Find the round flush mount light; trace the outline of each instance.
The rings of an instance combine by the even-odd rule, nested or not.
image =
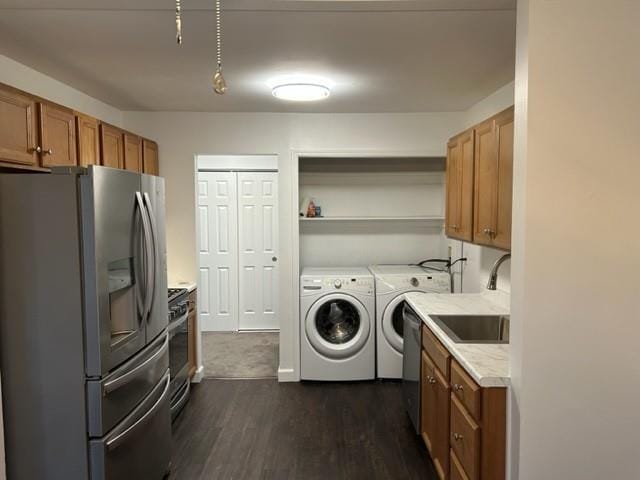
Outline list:
[[[306,102],[322,100],[328,98],[330,94],[330,88],[321,84],[309,83],[287,83],[274,86],[272,89],[273,96],[279,99],[291,101]]]

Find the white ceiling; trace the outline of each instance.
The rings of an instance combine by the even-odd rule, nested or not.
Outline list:
[[[514,78],[515,0],[223,0],[223,66],[229,90],[225,96],[214,95],[209,87],[215,61],[213,0],[183,0],[183,45],[175,45],[174,0],[0,0],[0,52],[123,110],[156,110],[250,112],[405,112],[458,111],[466,109]],[[290,73],[314,74],[334,81],[332,96],[324,102],[309,104],[294,104],[277,100],[270,96],[269,80]]]

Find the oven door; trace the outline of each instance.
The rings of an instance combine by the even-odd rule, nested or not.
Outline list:
[[[171,378],[170,397],[174,398],[181,390],[188,377],[188,310],[185,314],[170,323],[169,328],[169,365]]]

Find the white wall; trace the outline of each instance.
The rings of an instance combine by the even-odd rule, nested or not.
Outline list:
[[[0,55],[0,82],[67,107],[95,117],[99,119],[117,126],[122,126],[122,112],[115,108],[35,70],[17,62],[5,56]]]
[[[640,419],[637,408],[640,401],[640,290],[638,253],[640,194],[640,160],[637,146],[640,127],[640,57],[637,50],[640,43],[640,2],[624,0],[583,0],[519,1],[517,65],[516,79],[515,196],[512,292],[512,371],[514,396],[511,435],[518,447],[511,478],[522,480],[555,479],[577,480],[640,479]]]
[[[474,293],[485,290],[491,268],[496,260],[506,253],[501,250],[471,244],[463,242],[461,251],[459,245],[452,245],[458,253],[462,254],[468,259],[463,269],[462,291],[466,293]],[[467,110],[464,115],[463,129],[468,128],[509,107],[514,104],[514,82],[511,82]],[[498,289],[508,292],[510,291],[510,262],[506,262],[500,267],[498,279]]]
[[[444,156],[446,140],[461,129],[463,113],[405,114],[293,114],[124,112],[125,128],[133,130],[158,141],[160,152],[160,173],[167,178],[167,231],[169,274],[172,280],[196,280],[194,154],[277,154],[279,158],[280,298],[281,317],[280,364],[282,379],[297,379],[294,369],[297,365],[296,345],[298,340],[293,333],[293,322],[298,322],[298,313],[294,309],[299,279],[294,275],[292,256],[293,222],[297,222],[297,198],[293,197],[295,173],[292,167],[292,152],[305,152],[374,153],[387,152],[426,156]]]

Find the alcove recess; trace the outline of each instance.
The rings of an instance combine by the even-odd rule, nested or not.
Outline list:
[[[305,157],[299,160],[299,205],[308,197],[321,207],[322,216],[318,218],[299,217],[301,267],[310,266],[358,266],[379,263],[412,263],[428,257],[443,257],[446,252],[446,241],[443,233],[444,211],[445,159],[438,157],[365,158]]]

